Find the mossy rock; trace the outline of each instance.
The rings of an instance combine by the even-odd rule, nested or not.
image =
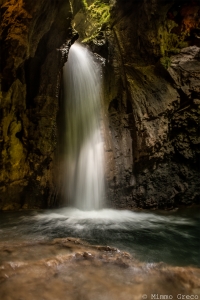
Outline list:
[[[83,43],[87,43],[96,38],[99,34],[103,27],[105,27],[105,24],[109,24],[110,18],[110,6],[108,1],[97,0],[95,1],[90,2],[86,0],[81,0],[82,6],[82,10],[78,12],[74,19],[77,26],[75,26],[80,35],[80,39],[81,39]]]
[[[171,66],[171,62],[170,58],[165,56],[166,57],[162,57],[160,60],[160,62],[165,69],[167,69]]]

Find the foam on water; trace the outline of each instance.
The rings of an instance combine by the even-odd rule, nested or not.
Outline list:
[[[78,225],[82,229],[87,227],[88,228],[100,225],[103,226],[105,225],[105,229],[112,228],[117,228],[120,230],[125,227],[127,230],[146,228],[152,228],[159,227],[176,224],[181,225],[188,224],[192,224],[193,221],[189,219],[175,216],[162,216],[154,213],[134,212],[126,210],[103,209],[101,210],[83,211],[78,209],[72,208],[66,208],[62,209],[54,210],[54,212],[50,211],[44,214],[39,214],[31,217],[39,222],[54,222],[54,226],[57,223],[61,224],[68,226],[74,226]]]
[[[128,251],[142,261],[151,262],[157,262],[162,261],[176,265],[186,265],[191,264],[200,266],[199,251],[199,232],[200,220],[198,210],[191,213],[171,212],[138,212],[122,210],[105,209],[99,210],[84,211],[74,208],[61,208],[63,209],[50,210],[38,212],[34,212],[24,215],[24,212],[15,213],[2,213],[0,217],[1,224],[0,241],[26,240],[31,242],[41,240],[51,240],[55,238],[64,238],[69,237],[80,238],[92,244],[109,245],[124,251]]]

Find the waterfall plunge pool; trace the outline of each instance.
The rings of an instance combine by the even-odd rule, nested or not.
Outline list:
[[[64,68],[64,90],[62,133],[60,139],[60,170],[58,178],[60,192],[63,198],[75,208],[65,208],[54,210],[23,212],[0,212],[0,300],[128,300],[151,299],[182,299],[179,295],[200,295],[200,274],[199,241],[200,214],[195,210],[180,211],[172,213],[164,213],[140,212],[106,209],[99,209],[105,206],[102,202],[104,191],[104,171],[103,142],[100,123],[101,79],[98,66],[94,63],[90,52],[80,45],[75,44],[70,49],[68,62]],[[158,295],[168,295],[163,298]]]
[[[199,249],[200,241],[199,237],[200,213],[194,208],[172,212],[138,212],[107,209],[96,211],[81,211],[77,209],[64,208],[55,210],[20,212],[0,212],[0,299],[11,300],[110,300],[164,299],[158,295],[169,295],[170,299],[181,299],[182,295],[193,295],[197,298],[190,299],[200,299],[200,267]]]
[[[105,209],[97,211],[83,211],[72,208],[65,208],[63,209],[49,210],[38,212],[28,212],[25,216],[25,212],[0,212],[0,239],[1,243],[5,241],[10,242],[18,240],[36,241],[50,239],[71,237],[80,238],[92,244],[107,245],[118,248],[122,251],[127,251],[138,259],[147,263],[158,262],[164,262],[173,265],[183,266],[192,265],[200,267],[200,254],[199,256],[200,242],[199,232],[200,224],[200,212],[194,208],[180,210],[176,212],[136,212],[119,210]]]

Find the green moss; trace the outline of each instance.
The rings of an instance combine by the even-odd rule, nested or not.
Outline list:
[[[175,55],[179,53],[180,53],[181,49],[187,47],[188,47],[188,42],[182,41],[176,41],[172,43],[171,47],[167,47],[169,48],[165,50],[165,55],[168,56]]]
[[[179,48],[173,48],[171,49],[166,53],[169,55],[169,56],[178,54],[178,52],[179,54],[181,49]]]
[[[87,10],[88,8],[88,4],[86,0],[81,0],[82,5],[84,10],[88,11]]]
[[[177,47],[181,49],[187,47],[188,47],[188,42],[184,41],[179,41],[177,46],[179,46]]]
[[[160,63],[165,67],[163,68],[168,69],[170,67],[171,63],[171,61],[169,57],[165,56],[166,57],[162,57],[160,60]]]
[[[99,0],[96,0],[88,9],[89,13],[93,20],[96,20],[99,24],[103,24],[109,20],[110,16],[110,9],[109,5]]]
[[[96,0],[89,6],[87,6],[87,17],[86,19],[88,20],[90,31],[89,29],[88,35],[83,41],[83,43],[89,42],[91,40],[98,36],[98,35],[101,30],[103,25],[109,22],[110,18],[110,8],[109,4],[101,0]],[[86,0],[82,0],[82,2],[86,3],[86,5],[84,7],[85,9],[87,4]]]
[[[90,42],[91,41],[95,39],[99,32],[98,29],[95,33],[94,31],[94,34],[90,36],[89,37],[84,39],[82,42],[82,43],[86,43],[85,44]]]
[[[162,66],[169,67],[169,58],[170,56],[178,54],[183,48],[188,47],[188,43],[189,42],[185,41],[187,37],[187,33],[183,31],[181,34],[171,33],[172,30],[176,25],[173,21],[169,20],[171,21],[167,21],[167,26],[168,30],[166,30],[166,24],[164,27],[163,25],[159,26],[158,31],[158,37],[160,37],[160,41],[158,38],[158,41],[160,45],[160,54],[162,58],[162,62],[160,62],[164,65]]]

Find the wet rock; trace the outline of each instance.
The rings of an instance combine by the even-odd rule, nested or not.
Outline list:
[[[161,263],[145,263],[137,261],[129,256],[125,256],[119,252],[112,253],[112,255],[108,252],[103,254],[103,260],[101,255],[102,251],[97,247],[88,245],[75,245],[71,240],[65,239],[71,248],[71,253],[68,253],[63,245],[64,239],[56,239],[56,241],[32,242],[32,247],[28,244],[22,241],[18,244],[8,244],[6,248],[10,250],[6,257],[2,250],[2,244],[0,244],[1,259],[0,266],[0,297],[6,300],[12,298],[13,300],[27,298],[28,294],[30,299],[67,299],[78,299],[82,298],[90,300],[97,299],[140,299],[144,294],[151,299],[151,294],[170,295],[176,298],[178,294],[194,294],[199,296],[200,276],[199,268],[189,267],[174,267]],[[92,254],[92,259],[88,259],[88,254]],[[35,251],[31,250],[33,246]]]
[[[199,3],[195,2],[179,3],[175,9],[175,3],[158,1],[151,2],[126,1],[125,5],[120,0],[115,3],[111,16],[113,21],[111,34],[107,39],[109,46],[109,61],[105,68],[105,105],[107,109],[105,114],[106,150],[105,154],[108,161],[107,170],[107,180],[108,200],[111,206],[126,208],[138,207],[155,209],[160,208],[171,209],[181,204],[189,205],[200,200],[199,179],[199,153],[200,149],[199,138],[199,131],[200,113],[198,103],[200,97],[199,62],[200,52],[199,44],[191,38],[193,30],[199,26],[196,17],[200,8]],[[174,31],[178,24],[179,31]],[[170,16],[176,13],[176,17],[172,18]]]
[[[2,56],[1,64],[0,155],[0,209],[9,210],[51,207],[60,204],[57,194],[56,186],[57,174],[55,154],[57,149],[57,118],[59,106],[61,71],[63,64],[66,60],[70,45],[78,38],[78,34],[71,26],[71,19],[77,20],[81,38],[89,38],[89,43],[92,50],[102,56],[104,80],[104,103],[102,121],[105,140],[106,174],[108,201],[110,206],[125,208],[141,207],[154,209],[159,208],[171,209],[181,204],[189,205],[195,202],[199,202],[200,196],[199,188],[200,140],[199,122],[200,118],[199,55],[199,1],[139,1],[123,0],[109,1],[72,1],[73,16],[70,2],[61,0],[46,2],[28,0],[21,2],[13,0],[0,1],[2,22],[1,32]],[[83,37],[86,32],[88,36]]]
[[[67,58],[70,45],[77,37],[76,33],[71,27],[72,12],[70,2],[59,0],[46,3],[39,1],[32,2],[28,0],[20,2],[13,0],[7,0],[0,3],[1,9],[1,79],[1,106],[0,113],[1,117],[0,124],[0,165],[1,169],[0,180],[0,209],[9,210],[39,208],[54,205],[55,193],[55,172],[54,163],[57,140],[57,115],[59,108],[59,95],[62,67]]]

